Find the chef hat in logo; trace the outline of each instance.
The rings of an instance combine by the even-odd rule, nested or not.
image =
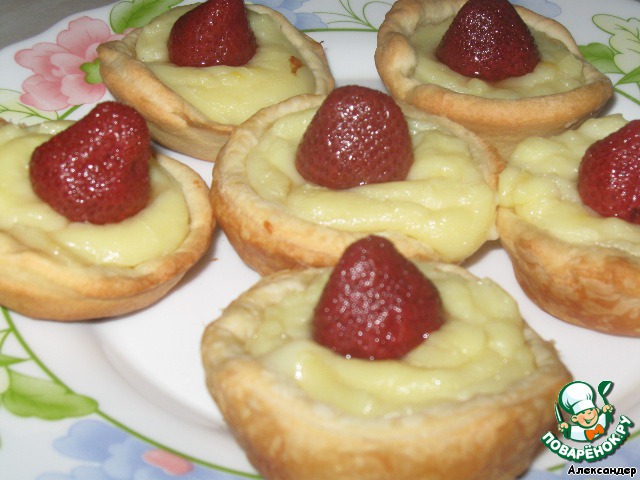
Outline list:
[[[561,391],[559,395],[559,402],[564,410],[571,414],[578,414],[583,411],[589,409],[596,408],[594,401],[595,393],[592,387],[586,383],[579,381],[574,381],[574,382],[567,384]]]

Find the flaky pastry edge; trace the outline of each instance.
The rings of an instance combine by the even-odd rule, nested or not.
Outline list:
[[[610,79],[585,60],[569,31],[560,23],[519,6],[515,7],[527,25],[560,41],[582,62],[586,85],[564,93],[519,99],[493,99],[455,92],[435,84],[421,84],[413,77],[418,55],[409,40],[414,31],[425,24],[439,22],[454,15],[467,0],[398,0],[387,14],[378,31],[375,61],[378,72],[389,93],[396,98],[431,113],[446,116],[475,132],[495,146],[504,158],[508,159],[516,144],[530,136],[550,136],[578,126],[586,120],[598,114],[614,93]]]
[[[0,253],[0,304],[16,312],[32,318],[62,321],[90,320],[121,315],[145,308],[165,296],[182,278],[185,274],[205,253],[210,246],[215,223],[209,199],[209,189],[203,179],[194,171],[182,163],[164,155],[156,154],[155,158],[159,164],[181,187],[189,212],[189,233],[175,251],[131,268],[82,264],[69,260],[55,258],[45,253],[26,247],[22,250]]]
[[[521,218],[510,208],[498,207],[498,224],[501,242],[510,257],[517,281],[530,299],[542,309],[565,322],[603,333],[630,336],[640,336],[640,259],[621,251],[602,246],[573,244],[563,240]]]
[[[213,169],[211,199],[217,220],[235,250],[247,265],[264,275],[280,270],[334,265],[348,245],[369,234],[343,231],[304,220],[289,214],[277,205],[264,200],[249,186],[246,170],[246,154],[258,144],[263,133],[278,119],[288,114],[319,106],[325,97],[321,95],[301,95],[262,110],[249,119],[231,135],[229,142],[224,146]],[[426,120],[465,139],[484,176],[485,180],[493,189],[497,189],[498,175],[504,165],[496,151],[473,133],[443,117],[433,116],[407,105],[402,105],[403,112],[415,118]],[[442,260],[441,255],[429,246],[405,235],[393,232],[376,232],[390,239],[403,255],[412,258],[434,261]]]
[[[538,369],[514,384],[509,391],[478,396],[467,401],[451,402],[408,415],[372,418],[352,416],[311,399],[297,387],[266,368],[246,351],[244,345],[260,323],[259,314],[266,306],[277,303],[292,292],[304,290],[309,279],[327,269],[309,269],[301,272],[285,271],[264,278],[225,309],[221,316],[207,327],[202,339],[201,349],[207,387],[232,432],[250,461],[265,478],[271,480],[290,480],[303,478],[311,480],[348,479],[409,480],[420,479],[501,480],[514,479],[528,468],[539,449],[541,435],[555,427],[552,406],[559,390],[572,379],[552,344],[543,340],[525,323],[525,337],[534,354]],[[460,267],[442,264],[439,268],[457,272],[468,278],[476,278]]]
[[[172,150],[206,161],[214,162],[220,149],[237,126],[213,121],[171,89],[162,83],[154,73],[141,61],[136,58],[136,44],[142,28],[137,28],[128,33],[123,39],[104,43],[98,46],[98,52],[102,79],[110,92],[116,99],[137,109],[146,119],[152,136],[158,143]],[[248,5],[247,8],[257,13],[270,16],[276,21],[287,38],[297,49],[306,65],[311,69],[315,82],[315,94],[329,93],[335,85],[322,45],[297,29],[279,12],[261,5]]]

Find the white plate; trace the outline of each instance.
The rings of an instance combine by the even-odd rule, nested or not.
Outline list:
[[[200,336],[206,324],[215,319],[228,303],[257,280],[259,276],[243,265],[223,235],[218,232],[211,250],[172,293],[154,306],[130,316],[93,323],[67,324],[32,320],[5,310],[0,318],[0,393],[0,445],[0,476],[2,480],[141,479],[230,479],[256,476],[241,450],[230,436],[204,386],[199,354]],[[516,283],[507,256],[496,244],[491,244],[467,265],[476,275],[493,277],[519,301],[523,315],[544,338],[553,339],[575,377],[595,386],[604,379],[616,384],[609,398],[618,412],[640,420],[640,340],[599,334],[565,324],[543,313],[526,298]],[[260,2],[277,8],[317,40],[322,40],[338,85],[353,83],[382,88],[374,66],[375,32],[391,3],[360,0],[306,0],[294,2],[272,0]],[[622,112],[627,119],[640,118],[639,74],[632,83],[620,83],[634,78],[627,74],[640,67],[640,4],[635,0],[604,2],[597,0],[523,0],[516,2],[563,22],[574,34],[579,45],[599,44],[599,51],[619,50],[613,60],[621,72],[610,74],[619,91],[608,112]],[[63,107],[57,112],[32,111],[36,116],[24,116],[28,106],[20,101],[24,81],[35,73],[15,61],[16,52],[42,42],[55,43],[74,20],[87,16],[98,26],[108,29],[110,19],[118,22],[112,6],[77,14],[51,27],[43,34],[0,51],[0,117],[31,123],[58,116],[81,117],[96,101],[110,97],[99,93],[81,108]],[[558,457],[548,452],[539,456],[526,480],[554,478],[568,470]],[[634,438],[600,465],[640,467],[640,439]],[[212,165],[177,155],[209,181]],[[137,3],[122,1],[117,8],[130,8]]]

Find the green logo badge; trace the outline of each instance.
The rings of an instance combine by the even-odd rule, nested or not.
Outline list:
[[[564,386],[559,393],[558,400],[554,405],[555,416],[559,432],[567,439],[584,445],[580,447],[566,444],[557,438],[553,432],[549,431],[542,436],[541,440],[548,449],[564,459],[576,462],[586,461],[591,462],[600,460],[614,453],[630,435],[630,429],[634,423],[624,415],[620,415],[616,426],[612,429],[614,422],[614,406],[608,401],[607,397],[613,387],[613,383],[609,381],[601,381],[597,390],[602,401],[602,406],[598,407],[596,392],[592,386],[582,381],[574,381]]]

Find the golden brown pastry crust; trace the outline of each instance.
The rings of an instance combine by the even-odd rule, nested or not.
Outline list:
[[[367,234],[343,231],[327,227],[292,216],[275,204],[264,201],[249,185],[246,170],[246,154],[258,144],[263,133],[279,118],[287,114],[319,106],[325,97],[321,95],[302,95],[262,110],[248,120],[233,133],[230,140],[221,151],[213,171],[211,193],[215,216],[230,242],[245,263],[263,275],[286,269],[295,269],[310,266],[327,266],[335,264],[347,246]],[[496,152],[468,130],[441,117],[435,117],[408,106],[402,106],[405,113],[415,118],[422,118],[453,132],[467,141],[488,185],[497,189],[497,178],[504,165]],[[379,233],[390,239],[403,255],[412,258],[440,261],[442,257],[429,246],[405,235],[391,232]]]
[[[108,42],[97,46],[100,60],[100,73],[105,84],[115,98],[136,108],[146,119],[153,138],[159,143],[173,150],[196,158],[213,162],[235,126],[212,121],[171,89],[163,84],[147,66],[136,58],[136,45],[141,29],[134,29],[121,40]],[[312,70],[315,81],[315,94],[325,94],[334,88],[334,80],[330,72],[322,45],[298,30],[292,25],[278,12],[260,5],[248,5],[247,8],[261,14],[269,15],[276,21],[287,38],[298,50],[304,63]]]
[[[416,53],[410,42],[410,37],[415,30],[426,23],[436,23],[456,14],[466,0],[398,0],[387,14],[379,30],[375,60],[380,77],[392,96],[434,114],[443,115],[469,128],[496,146],[505,159],[509,157],[515,145],[525,138],[531,136],[550,136],[578,126],[587,119],[597,114],[613,94],[612,82],[588,62],[584,62],[585,85],[565,93],[513,100],[484,98],[472,95],[458,93],[434,84],[421,84],[412,76],[416,63]],[[517,10],[527,25],[560,41],[579,59],[583,58],[577,45],[568,30],[557,22],[518,6]]]
[[[199,175],[181,162],[162,155],[156,155],[157,161],[181,186],[190,214],[189,234],[174,252],[131,268],[86,265],[69,260],[59,259],[27,247],[0,252],[0,304],[19,313],[34,318],[64,321],[88,320],[120,315],[147,307],[165,295],[203,255],[209,247],[215,223],[208,197],[209,189]]]
[[[305,278],[318,274],[316,269],[299,272],[282,272],[265,278],[229,306],[220,318],[207,327],[202,342],[202,355],[208,389],[237,440],[254,466],[267,480],[389,480],[457,480],[503,480],[515,478],[526,470],[536,454],[542,434],[555,426],[551,408],[558,391],[571,379],[553,347],[526,326],[526,338],[534,353],[538,367],[532,374],[513,384],[509,391],[494,395],[484,395],[465,402],[453,402],[419,411],[407,416],[368,418],[350,416],[310,399],[302,391],[265,368],[246,352],[244,345],[260,322],[257,313],[267,305],[276,303],[292,291],[304,289]],[[459,270],[462,275],[470,275],[459,267],[447,265],[442,268]]]
[[[518,217],[511,209],[499,207],[498,222],[502,244],[510,256],[516,277],[521,287],[534,303],[554,316],[569,323],[605,333],[640,337],[640,259],[616,250],[598,246],[574,245],[562,240]]]

